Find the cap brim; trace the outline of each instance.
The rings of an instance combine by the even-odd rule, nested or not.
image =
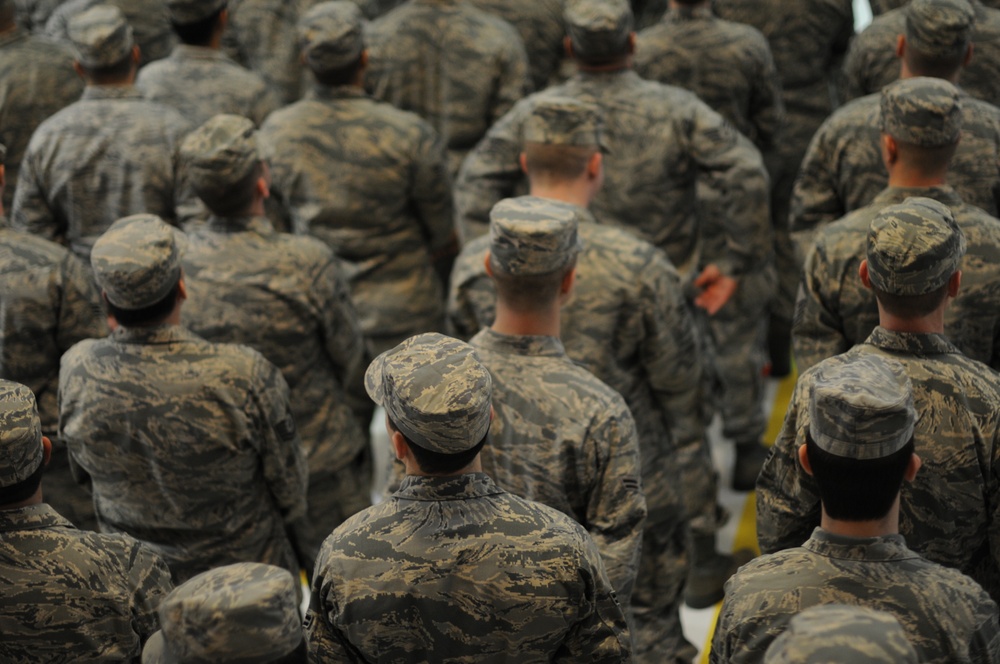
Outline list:
[[[143,649],[141,660],[142,664],[168,664],[168,659],[166,658],[165,641],[162,630],[158,630],[147,641]]]
[[[370,398],[378,405],[384,405],[385,392],[383,376],[384,368],[387,356],[390,351],[386,351],[381,354],[372,361],[365,373],[365,389]]]

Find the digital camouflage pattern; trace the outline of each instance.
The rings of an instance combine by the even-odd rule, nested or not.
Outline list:
[[[693,320],[686,304],[680,277],[660,250],[620,229],[598,225],[587,211],[579,207],[579,232],[584,245],[578,258],[573,296],[561,309],[561,338],[570,357],[624,397],[636,422],[642,462],[642,482],[648,510],[637,582],[632,599],[636,646],[645,652],[650,663],[695,651],[683,638],[678,611],[688,563],[685,546],[688,518],[694,531],[713,534],[720,520],[716,510],[717,478],[706,442],[702,391],[702,360]],[[466,245],[456,262],[449,299],[449,324],[455,333],[466,338],[493,324],[496,292],[483,264],[490,240],[485,235]]]
[[[235,203],[228,202],[234,198],[239,199],[239,195],[245,195],[248,191],[238,191],[237,186],[249,191],[256,182],[245,182],[261,164],[263,159],[253,122],[245,117],[229,114],[222,114],[214,116],[189,134],[181,145],[180,158],[187,175],[192,181],[192,188],[211,209],[243,214],[243,209],[232,210]]]
[[[996,597],[1000,597],[1000,541],[995,510],[1000,494],[996,470],[1000,465],[1000,390],[997,386],[996,373],[983,364],[967,358],[942,335],[898,333],[877,327],[865,342],[840,355],[828,359],[800,375],[781,430],[758,479],[756,495],[758,541],[762,552],[768,553],[800,545],[820,519],[820,503],[815,481],[800,467],[797,450],[804,442],[810,423],[807,403],[816,372],[826,365],[848,363],[869,353],[892,358],[903,365],[912,383],[915,408],[921,414],[914,433],[916,452],[924,463],[914,482],[903,484],[899,531],[908,538],[914,550],[928,559],[969,575]]]
[[[975,19],[974,10],[967,0],[914,0],[907,8],[906,34],[909,45],[921,53],[931,57],[946,57],[960,51],[967,45]]]
[[[866,538],[843,537],[817,528],[801,547],[757,558],[741,568],[726,584],[726,595],[713,638],[710,662],[740,664],[764,661],[765,651],[795,615],[810,607],[832,603],[865,607],[889,613],[900,622],[921,662],[932,664],[994,662],[1000,645],[1000,629],[997,622],[997,606],[979,585],[961,573],[926,560],[909,548],[901,535]]]
[[[582,59],[597,61],[621,56],[625,53],[629,37],[634,28],[634,21],[630,5],[626,0],[567,0],[564,15],[568,37],[570,38],[575,56]]]
[[[71,41],[70,25],[74,17],[98,5],[108,5],[116,7],[123,13],[134,34],[135,43],[140,47],[141,64],[145,64],[166,57],[171,51],[176,42],[176,37],[170,23],[169,13],[164,0],[69,0],[59,5],[51,14],[45,26],[45,34],[55,40],[65,42]]]
[[[581,245],[577,230],[577,206],[567,203],[530,196],[502,200],[494,206],[490,213],[490,258],[501,272],[515,276],[536,276],[556,273],[569,267],[575,260]]]
[[[266,219],[245,217],[224,218],[212,216],[205,227],[192,232],[182,261],[189,294],[182,316],[190,329],[210,341],[246,344],[261,353],[281,371],[289,386],[291,408],[309,469],[307,517],[296,525],[300,555],[310,570],[324,538],[348,516],[370,505],[370,473],[366,475],[367,439],[353,416],[345,395],[347,387],[359,382],[364,348],[356,312],[350,300],[341,266],[328,248],[316,239],[277,233]]]
[[[152,637],[143,650],[143,664],[202,664],[237,661],[247,664],[272,662],[292,653],[303,641],[298,594],[297,579],[285,569],[258,563],[236,563],[204,572],[194,577],[172,591],[161,603],[158,612],[162,629]]]
[[[311,605],[305,621],[311,657],[319,661],[403,661],[419,663],[438,661],[445,652],[449,661],[487,664],[518,661],[575,662],[630,662],[629,637],[622,611],[609,583],[595,545],[583,528],[553,508],[519,498],[498,488],[485,473],[447,477],[407,477],[400,489],[384,502],[353,517],[325,541],[313,580]]]
[[[786,630],[774,640],[765,653],[764,664],[827,664],[831,661],[848,659],[855,664],[918,664],[919,659],[899,621],[892,614],[863,607],[832,604],[824,604],[807,609],[790,620]]]
[[[563,39],[566,33],[563,17],[564,0],[467,0],[468,3],[509,23],[518,31],[526,51],[530,78],[534,90],[542,90],[558,77],[560,66],[565,54]]]
[[[94,245],[91,255],[91,263],[97,283],[110,304],[127,310],[139,310],[156,304],[168,295],[181,277],[181,239],[175,239],[174,230],[155,215],[139,214],[117,220]]]
[[[5,209],[10,210],[18,180],[21,161],[32,134],[43,120],[78,99],[83,90],[83,83],[73,69],[74,54],[67,48],[40,37],[30,35],[21,28],[0,35],[0,141],[7,149],[5,164],[5,187],[2,200]]]
[[[873,14],[876,16],[906,5],[911,0],[869,0]],[[986,7],[1000,8],[1000,2],[997,0],[981,0]]]
[[[660,22],[644,30],[638,35],[634,62],[637,73],[644,78],[690,90],[731,123],[763,151],[771,148],[775,137],[785,121],[780,83],[767,40],[754,27],[717,18],[708,6],[679,6],[669,10]]]
[[[568,97],[562,98],[552,97],[538,103],[525,121],[523,129],[523,138],[525,143],[537,143],[545,145],[556,145],[590,147],[599,147],[603,153],[609,152],[604,135],[605,131],[603,113],[598,106]]]
[[[271,192],[291,221],[293,232],[320,238],[342,259],[366,339],[405,337],[443,327],[443,296],[441,283],[432,266],[432,258],[446,249],[453,238],[452,199],[444,151],[434,131],[416,116],[367,97],[361,90],[350,86],[332,88],[317,86],[308,98],[271,115],[258,136],[267,150],[272,170]]]
[[[7,0],[13,2],[16,12],[16,21],[19,26],[32,33],[42,33],[48,19],[52,12],[67,0]]]
[[[866,253],[866,239],[871,222],[879,211],[890,205],[901,203],[912,196],[930,197],[951,209],[966,239],[967,253],[960,266],[963,274],[958,296],[951,301],[944,314],[946,336],[967,356],[1000,371],[1000,300],[1000,222],[978,208],[965,204],[950,186],[941,185],[927,188],[888,188],[876,197],[872,204],[820,229],[813,250],[807,255],[793,329],[793,343],[797,366],[801,372],[828,357],[839,354],[864,341],[879,323],[877,306],[873,293],[859,281],[858,268]]]
[[[949,145],[959,142],[962,134],[963,117],[960,93],[954,85],[943,79],[924,77],[915,77],[894,82],[883,89],[880,100],[880,131],[903,143],[924,147],[933,147]]]
[[[104,535],[78,530],[46,504],[37,504],[10,510],[0,510],[0,582],[5,587],[0,599],[0,657],[6,662],[39,664],[71,661],[108,662],[137,662],[144,642],[158,629],[157,606],[171,588],[170,573],[162,560],[139,542],[125,535]]]
[[[117,329],[108,339],[83,341],[64,354],[60,374],[60,436],[69,447],[73,469],[80,482],[91,484],[98,521],[105,532],[126,532],[146,543],[165,559],[177,583],[214,566],[250,560],[278,565],[297,573],[299,568],[285,530],[305,512],[307,468],[288,402],[288,387],[278,370],[257,352],[242,346],[209,343],[179,326],[156,326]],[[143,450],[143,454],[123,452],[127,450]]]
[[[878,92],[886,85],[897,79],[900,73],[900,63],[895,53],[897,37],[906,32],[907,6],[874,18],[872,23],[855,38],[851,45],[844,67],[847,95],[849,99]],[[972,32],[973,54],[969,63],[961,70],[959,83],[962,90],[973,97],[995,105],[1000,103],[1000,94],[995,83],[1000,73],[1000,10],[987,6],[980,0],[968,0],[975,13],[975,21]]]
[[[168,221],[175,220],[175,207],[188,197],[177,171],[177,153],[181,141],[190,126],[175,109],[146,101],[135,87],[87,86],[81,100],[61,110],[40,125],[29,143],[23,162],[12,214],[13,228],[67,244],[77,255],[87,259],[94,242],[114,221],[132,214],[149,213]]]
[[[3,459],[0,463],[0,488],[9,488],[28,480],[44,462],[44,452],[41,428],[34,396],[28,388],[22,384],[4,379],[0,381],[0,447],[3,451]]]
[[[299,41],[305,63],[311,71],[322,73],[355,65],[365,48],[363,33],[364,18],[359,7],[351,2],[342,0],[334,2],[323,2],[313,7],[300,19],[298,27]]]
[[[261,76],[283,104],[291,103],[301,96],[304,69],[299,59],[299,45],[296,38],[296,25],[299,17],[298,2],[291,0],[228,0],[227,7],[229,19],[223,38],[223,46],[229,56],[236,62]]]
[[[874,94],[850,102],[833,114],[817,132],[804,159],[793,197],[789,224],[797,243],[804,253],[812,245],[818,228],[871,203],[888,184],[888,176],[881,157],[879,128],[881,124],[880,95]],[[963,118],[961,136],[956,152],[950,163],[948,180],[962,200],[995,216],[1000,208],[1000,109],[962,93],[960,100]]]
[[[175,108],[193,125],[200,125],[216,114],[226,113],[245,116],[259,126],[269,114],[280,106],[278,98],[259,75],[241,67],[220,51],[204,47],[178,44],[168,57],[152,63],[141,69],[136,80],[136,86],[148,100]]]
[[[182,25],[186,25],[207,19],[226,7],[228,0],[166,0],[166,4],[173,22]]]
[[[640,546],[646,511],[640,480],[641,467],[635,423],[622,397],[569,358],[557,337],[503,335],[486,328],[470,340],[493,379],[493,406],[497,414],[490,429],[490,439],[481,456],[484,471],[503,489],[554,508],[577,521],[589,532],[600,553],[611,585],[624,608],[629,606],[639,562]]]
[[[527,58],[520,36],[511,25],[461,0],[412,0],[372,22],[366,35],[370,53],[366,84],[376,97],[398,108],[416,113],[429,123],[441,137],[448,152],[449,173],[456,174],[464,157],[486,133],[490,126],[505,114],[529,89]]]
[[[475,349],[465,342],[437,333],[428,333],[412,337],[396,347],[379,355],[369,366],[365,375],[365,388],[372,400],[385,408],[387,415],[409,441],[428,450],[444,454],[454,454],[471,449],[485,437],[490,428],[492,381],[490,374],[482,364]]]
[[[93,69],[99,69],[114,66],[121,63],[131,55],[135,42],[132,29],[122,11],[114,5],[96,4],[72,16],[67,23],[67,37],[76,51],[77,59],[82,66]]]

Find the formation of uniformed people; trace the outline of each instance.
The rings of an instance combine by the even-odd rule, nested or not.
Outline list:
[[[0,662],[318,662],[691,662],[698,651],[683,634],[679,608],[721,605],[710,662],[1000,662],[1000,108],[1000,3],[983,0],[871,0],[875,21],[856,36],[851,0],[0,0],[0,645]],[[720,478],[755,496],[759,550],[720,551]],[[800,372],[777,440],[765,439],[764,377]],[[732,468],[715,469],[708,430],[714,416],[734,451]]]

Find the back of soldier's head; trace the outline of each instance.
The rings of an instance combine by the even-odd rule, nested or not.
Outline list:
[[[913,197],[899,204],[888,206],[879,212],[870,224],[866,242],[867,270],[871,286],[879,302],[888,313],[903,319],[917,319],[931,314],[945,302],[951,278],[959,269],[966,250],[966,240],[950,209],[938,201],[929,198]]]
[[[34,395],[28,387],[12,381],[0,380],[0,507],[21,502],[32,496],[38,490],[44,463],[44,451],[40,421]]]
[[[905,29],[906,49],[904,56],[911,72],[917,75],[949,78],[955,74],[964,63],[972,38],[975,16],[974,11],[968,0],[913,0],[906,9],[906,25]]]
[[[920,661],[902,626],[892,614],[864,607],[828,604],[809,608],[792,618],[786,629],[769,647],[763,659],[764,664],[916,664]]]
[[[216,31],[221,14],[226,9],[228,0],[165,0],[169,12],[171,25],[182,43],[197,46],[207,46],[210,42]]]
[[[307,664],[306,647],[298,605],[297,581],[288,570],[260,563],[236,563],[199,574],[176,588],[162,601],[158,610],[161,629],[150,638],[143,650],[142,663],[148,664]]]
[[[634,20],[632,10],[628,0],[567,0],[564,13],[564,18],[574,57],[583,65],[598,66],[617,62],[630,54],[631,44],[630,40],[634,27]]]
[[[330,86],[352,84],[362,63],[365,49],[364,34],[365,19],[358,6],[346,0],[332,0],[317,5],[303,15],[298,24],[298,38],[303,61],[319,83]]]
[[[262,158],[258,144],[255,126],[251,120],[237,115],[223,114],[214,117],[188,135],[183,142],[180,151],[181,162],[193,189],[214,214],[221,216],[235,216],[245,214],[253,201],[256,185],[263,171]]]
[[[70,18],[67,30],[68,37],[77,54],[77,61],[94,83],[104,83],[115,82],[122,79],[130,73],[135,65],[132,60],[135,43],[133,31],[121,9],[113,5],[96,5]]]
[[[898,494],[913,451],[913,433],[917,417],[913,404],[912,387],[903,367],[893,359],[866,353],[846,360],[834,358],[818,365],[811,376],[808,410],[807,454],[825,512],[832,518],[847,521],[865,521],[881,519],[887,514]]]
[[[943,178],[960,139],[963,123],[963,114],[961,97],[958,89],[948,81],[939,78],[925,77],[915,77],[896,81],[882,89],[880,105],[881,131],[894,139],[899,157],[908,168],[929,177],[939,174]]]
[[[603,113],[596,105],[568,97],[550,97],[541,99],[534,107],[522,127],[528,177],[535,181],[562,182],[575,180],[584,174],[593,155],[600,151],[607,151]]]

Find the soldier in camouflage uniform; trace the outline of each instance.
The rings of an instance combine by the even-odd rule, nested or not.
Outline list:
[[[70,26],[76,16],[95,6],[104,4],[117,7],[123,14],[134,31],[136,44],[140,49],[140,66],[167,57],[177,41],[170,24],[170,18],[165,2],[161,0],[69,0],[55,9],[45,25],[45,34],[55,40],[65,42],[75,42]]]
[[[690,605],[704,607],[721,601],[723,581],[748,558],[725,556],[716,553],[715,532],[726,518],[716,504],[717,478],[707,444],[700,388],[702,365],[693,320],[687,308],[679,276],[662,251],[620,229],[597,224],[585,207],[600,187],[602,176],[603,119],[597,107],[567,98],[552,97],[538,103],[524,126],[525,151],[521,154],[534,196],[573,203],[583,244],[578,257],[573,296],[561,308],[560,336],[569,356],[624,396],[637,425],[648,514],[633,605],[636,645],[657,644],[661,660],[675,653],[694,652],[682,635],[678,614],[682,589]],[[466,339],[494,322],[496,293],[483,263],[490,246],[488,235],[468,243],[456,262],[449,299],[449,322],[453,330]],[[685,542],[690,523],[691,543]],[[691,549],[690,572],[686,549]]]
[[[492,211],[488,270],[497,288],[496,319],[491,328],[482,330],[469,341],[492,376],[495,415],[489,447],[482,451],[482,468],[502,489],[560,510],[584,526],[594,540],[619,600],[627,610],[635,581],[646,509],[640,482],[640,458],[635,423],[621,395],[569,359],[558,337],[560,304],[570,297],[579,245],[575,206],[533,197],[522,197],[499,202]]]
[[[526,53],[519,34],[509,23],[478,9],[464,0],[411,0],[371,23],[366,37],[371,51],[371,66],[366,82],[375,97],[421,116],[439,133],[448,152],[450,173],[454,176],[466,155],[486,133],[530,88]]]
[[[565,34],[563,19],[564,0],[467,0],[474,6],[509,22],[519,32],[526,51],[530,77],[534,90],[543,90],[558,76],[564,53],[563,41]]]
[[[304,59],[318,81],[309,97],[272,115],[261,129],[261,141],[267,146],[272,172],[271,192],[290,219],[295,233],[312,235],[326,242],[347,265],[352,295],[372,356],[419,332],[443,328],[443,289],[434,264],[447,263],[456,251],[449,178],[442,146],[432,128],[416,116],[367,97],[361,85],[367,60],[362,34],[362,17],[357,7],[345,1],[319,4],[303,17],[300,30]]]
[[[101,337],[107,334],[106,319],[98,305],[99,295],[87,268],[82,261],[62,246],[31,235],[11,230],[0,202],[0,378],[25,384],[37,398],[43,434],[54,441],[52,459],[46,471],[46,501],[79,528],[93,530],[97,527],[91,498],[71,479],[66,448],[56,437],[58,413],[57,401],[59,358],[74,344],[84,339]],[[3,145],[0,145],[0,190],[4,185]]]
[[[172,228],[152,215],[138,215],[117,221],[96,243],[90,260],[116,329],[109,339],[81,341],[62,357],[59,386],[59,434],[69,448],[71,463],[79,481],[92,487],[98,521],[104,532],[126,532],[147,543],[166,560],[177,583],[218,565],[246,561],[265,562],[300,571],[287,530],[305,513],[307,468],[288,401],[288,388],[278,369],[249,347],[208,343],[179,325],[181,305],[187,294],[181,275],[180,250]]]
[[[806,407],[811,389],[821,371],[870,356],[891,357],[903,366],[913,384],[915,404],[921,415],[914,434],[916,449],[925,464],[919,480],[904,487],[900,526],[914,550],[930,560],[964,572],[982,584],[994,598],[1000,597],[1000,520],[996,512],[1000,499],[1000,385],[994,370],[965,356],[943,335],[943,310],[959,291],[961,262],[966,242],[948,207],[929,198],[915,198],[883,209],[871,224],[867,241],[867,257],[859,271],[863,283],[874,290],[880,306],[880,324],[862,344],[822,362],[800,376],[781,431],[757,483],[757,532],[761,551],[770,552],[800,545],[820,520],[820,497],[815,480],[799,466],[796,449],[805,441],[812,415]]]
[[[43,436],[32,393],[23,385],[0,379],[0,577],[4,590],[0,597],[0,660],[12,664],[39,664],[72,661],[107,662],[136,662],[143,644],[158,627],[156,608],[171,587],[169,571],[161,559],[131,537],[79,531],[43,502],[41,479],[51,451],[49,439]]]
[[[43,33],[46,22],[56,8],[68,0],[13,0],[16,10],[17,24],[25,30],[34,33]]]
[[[73,55],[68,49],[36,36],[29,35],[25,29],[17,26],[14,21],[14,0],[0,0],[0,140],[7,148],[6,165],[7,185],[1,201],[5,209],[10,209],[24,152],[32,134],[43,120],[78,99],[83,89],[83,83],[73,70]]]
[[[800,444],[791,453],[800,469],[817,486],[822,497],[822,521],[803,546],[761,557],[741,568],[727,584],[725,600],[714,633],[710,662],[738,664],[762,662],[767,648],[796,613],[813,606],[834,603],[862,606],[890,613],[900,622],[922,662],[944,664],[997,662],[1000,644],[997,606],[979,584],[958,571],[926,560],[909,548],[900,532],[900,509],[906,510],[909,496],[900,496],[901,486],[914,484],[923,455],[914,402],[919,401],[903,366],[892,358],[876,354],[859,354],[846,361],[821,364],[805,376],[808,397],[797,404],[807,408],[809,415]],[[896,275],[908,285],[910,275]],[[914,440],[922,455],[914,453]],[[930,414],[923,410],[921,422]]]
[[[175,589],[162,601],[158,611],[161,627],[148,641],[142,652],[142,664],[176,664],[180,662],[211,662],[217,664],[307,664],[307,655],[298,604],[298,580],[285,569],[258,563],[235,563],[199,574]]]
[[[581,526],[559,511],[501,490],[483,471],[478,453],[487,442],[492,415],[490,375],[468,344],[434,333],[416,336],[376,358],[366,373],[366,387],[373,400],[385,407],[393,451],[408,473],[400,489],[384,502],[352,517],[325,541],[315,572],[306,626],[311,658],[317,661],[402,661],[418,663],[441,661],[484,664],[533,661],[630,662],[629,638],[624,616],[609,583],[596,546]]]
[[[889,187],[881,192],[870,205],[820,229],[814,246],[807,257],[804,276],[800,289],[794,328],[795,357],[800,371],[863,342],[879,323],[878,310],[874,294],[860,283],[857,272],[865,252],[865,240],[871,221],[884,208],[915,196],[932,198],[948,206],[967,239],[968,253],[963,262],[962,291],[945,311],[945,331],[951,341],[968,356],[1000,370],[1000,221],[979,209],[965,203],[948,183],[948,159],[963,135],[961,101],[958,89],[942,79],[912,78],[891,83],[881,94],[882,149],[889,172]]]
[[[883,14],[891,10],[899,8],[908,4],[909,0],[869,0],[873,14],[876,16]],[[1000,0],[980,0],[985,7],[1000,8]]]
[[[281,370],[290,388],[291,406],[310,471],[307,518],[297,527],[298,547],[304,569],[311,570],[323,539],[347,517],[370,505],[371,468],[366,435],[361,431],[345,398],[345,383],[360,382],[364,347],[356,312],[351,302],[340,264],[326,245],[314,238],[277,233],[262,213],[267,186],[267,177],[251,120],[237,116],[220,114],[188,136],[181,148],[182,160],[201,199],[213,213],[205,227],[191,231],[182,262],[191,301],[185,306],[185,320],[189,328],[209,341],[245,344],[260,352]]]
[[[888,613],[863,607],[834,604],[824,604],[807,609],[790,620],[785,631],[772,642],[763,659],[763,664],[829,664],[833,661],[846,662],[853,664],[916,664],[920,661],[903,628],[895,617]]]
[[[897,54],[899,36],[908,33],[910,23],[914,18],[914,2],[910,2],[908,6],[895,9],[877,18],[853,40],[844,65],[847,98],[851,99],[876,92],[901,75]],[[975,24],[971,39],[974,45],[974,53],[962,69],[961,86],[970,95],[994,105],[1000,105],[1000,92],[995,84],[1000,75],[1000,9],[994,9],[979,0],[967,0],[975,15]],[[941,0],[942,5],[965,5],[967,1],[953,0]]]
[[[751,488],[764,453],[759,441],[766,428],[762,408],[762,380],[761,313],[770,300],[774,277],[771,261],[772,243],[767,204],[768,181],[759,152],[725,120],[688,91],[643,80],[628,66],[635,47],[631,13],[626,0],[570,0],[565,17],[580,72],[565,83],[524,99],[499,121],[466,160],[455,189],[461,231],[470,239],[482,234],[487,212],[497,200],[512,195],[523,181],[519,161],[524,123],[539,102],[557,96],[578,99],[597,105],[604,113],[610,150],[604,161],[607,182],[591,203],[598,221],[628,228],[663,249],[698,293],[693,302],[708,313],[705,322],[717,350],[713,364],[723,393],[718,402],[724,419],[724,434],[737,441],[737,467],[733,484],[743,490]],[[708,218],[718,219],[721,230],[709,241],[707,222]]]
[[[149,100],[176,108],[193,124],[200,125],[216,114],[229,113],[248,117],[259,126],[268,115],[280,105],[278,99],[260,76],[238,65],[221,52],[220,46],[227,19],[226,0],[167,0],[171,21],[181,43],[174,48],[170,56],[144,67],[137,76],[136,86]]]
[[[81,100],[60,111],[41,124],[32,137],[25,154],[13,206],[12,221],[15,228],[66,244],[85,260],[96,238],[118,218],[145,211],[173,221],[181,187],[177,171],[177,149],[189,126],[175,109],[146,101],[132,85],[138,60],[131,29],[119,9],[101,4],[74,17],[69,34],[79,53],[77,64],[88,83]]]
[[[793,196],[790,227],[803,256],[812,245],[817,228],[870,203],[886,185],[887,178],[879,143],[880,95],[875,93],[849,103],[834,113],[815,134],[803,163]],[[918,0],[907,8],[911,19],[901,46],[902,77],[932,76],[956,83],[962,58],[969,52],[973,15],[967,0]],[[952,161],[950,182],[965,201],[996,215],[1000,209],[1000,109],[962,93],[963,130],[957,153]]]
[[[296,38],[296,24],[299,18],[298,3],[294,0],[227,0],[229,22],[222,42],[228,55],[236,62],[261,76],[283,104],[291,103],[301,96],[303,70]]]

